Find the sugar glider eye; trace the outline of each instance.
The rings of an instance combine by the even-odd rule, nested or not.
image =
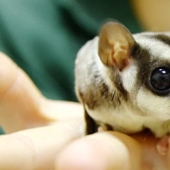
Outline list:
[[[170,69],[166,68],[158,68],[154,70],[151,75],[150,80],[150,86],[151,88],[156,94],[161,95],[168,95],[170,92]]]

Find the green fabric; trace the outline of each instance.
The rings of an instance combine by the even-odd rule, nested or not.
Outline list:
[[[99,29],[103,23],[104,23],[109,20],[117,20],[121,22],[130,29],[132,33],[138,32],[142,30],[135,18],[131,9],[131,8],[130,4],[128,0],[100,0],[92,0],[94,1],[88,0],[59,0],[61,5],[74,20],[80,27],[81,25],[81,29],[84,29],[90,33],[97,34]]]
[[[135,18],[127,0],[52,0],[0,0],[0,50],[4,52],[12,58],[31,78],[45,96],[52,99],[69,100],[75,101],[76,99],[74,91],[74,62],[77,52],[84,43],[98,34],[98,31],[102,23],[112,18],[118,20],[126,25],[133,33],[141,31],[141,28]]]

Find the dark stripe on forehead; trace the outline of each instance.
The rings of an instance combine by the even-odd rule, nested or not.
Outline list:
[[[149,51],[150,50],[148,50],[140,45],[140,43],[136,43],[136,44],[133,50],[132,55],[132,56],[137,63],[145,64],[149,62],[147,61],[150,61],[150,57],[151,55]]]
[[[163,34],[155,34],[157,35],[153,35],[153,38],[162,42],[165,44],[170,45],[170,36]]]
[[[133,53],[132,56],[136,64],[137,68],[137,86],[139,86],[144,85],[148,78],[148,74],[150,69],[151,55],[149,51],[141,46],[141,45],[137,43]]]

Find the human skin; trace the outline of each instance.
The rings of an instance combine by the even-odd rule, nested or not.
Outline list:
[[[160,139],[156,139],[153,134],[144,132],[130,136],[121,133],[115,132],[101,132],[75,141],[66,147],[64,149],[58,156],[58,158],[56,161],[56,170],[67,170],[68,168],[71,170],[89,170],[93,169],[98,170],[132,170],[169,170],[170,167],[169,162],[170,157],[169,142],[169,137],[165,137]]]
[[[44,98],[25,73],[11,60],[7,56],[0,52],[0,60],[1,58],[0,67],[0,124],[3,128],[7,135],[0,136],[0,169],[7,170],[18,170],[22,169],[27,170],[37,169],[46,170],[53,170],[55,158],[58,152],[68,143],[76,138],[83,136],[83,117],[82,110],[80,105],[76,103],[57,101],[52,101]]]

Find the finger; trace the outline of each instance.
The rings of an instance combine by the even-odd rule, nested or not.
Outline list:
[[[56,160],[56,167],[54,167],[58,170],[93,170],[91,169],[100,170],[108,170],[112,169],[117,170],[123,169],[124,170],[137,170],[141,168],[141,158],[140,160],[141,154],[141,147],[136,141],[129,137],[125,135],[113,132],[114,133],[102,132],[100,133],[96,133],[95,135],[91,135],[79,140],[77,140],[65,148],[58,156]]]
[[[61,149],[71,141],[83,135],[83,123],[82,119],[74,119],[76,120],[61,122],[55,125],[28,130],[0,137],[0,169],[7,170],[30,170],[34,169],[47,170],[53,170],[54,168],[55,157]]]
[[[0,123],[3,128],[6,132],[12,132],[18,130],[36,126],[41,125],[47,124],[49,122],[49,118],[43,114],[43,112],[41,108],[43,100],[45,100],[44,98],[26,74],[10,59],[4,54],[0,52],[0,60],[1,58],[0,67]]]
[[[46,100],[43,104],[41,108],[42,108],[44,115],[48,116],[49,118],[54,119],[58,121],[62,121],[68,119],[73,119],[77,117],[79,118],[83,118],[83,108],[81,104],[76,102],[59,101],[50,100]]]

